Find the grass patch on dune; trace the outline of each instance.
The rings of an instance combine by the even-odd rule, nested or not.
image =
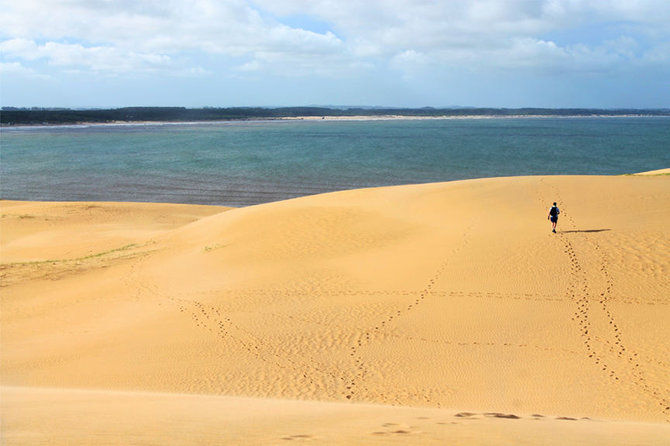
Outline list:
[[[28,280],[44,279],[57,280],[64,276],[98,268],[104,268],[116,262],[143,256],[156,251],[151,249],[142,249],[156,242],[150,241],[142,244],[133,243],[116,248],[94,253],[80,257],[38,260],[33,261],[0,263],[0,287],[6,287],[16,283]]]
[[[209,252],[223,248],[227,246],[226,244],[217,244],[213,245],[205,246],[203,250],[205,251],[203,252]]]
[[[84,256],[75,258],[57,259],[35,260],[36,261],[18,262],[6,263],[0,264],[5,267],[20,266],[30,265],[51,264],[81,262],[106,256],[112,254],[122,252],[147,245],[129,244],[121,247]]]
[[[21,219],[19,220],[30,219],[34,219],[38,217],[38,216],[30,214],[3,214],[2,213],[1,218],[12,218],[10,217]]]

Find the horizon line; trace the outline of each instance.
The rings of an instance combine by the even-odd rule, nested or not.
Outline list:
[[[0,110],[5,111],[46,111],[51,110],[55,111],[62,110],[110,110],[133,109],[179,109],[194,110],[217,109],[264,109],[273,110],[302,108],[336,110],[401,110],[486,110],[552,110],[559,111],[574,110],[597,111],[618,111],[622,110],[631,111],[637,110],[642,111],[670,111],[670,106],[652,107],[582,107],[578,106],[564,107],[526,106],[511,107],[505,106],[462,106],[458,105],[438,106],[405,106],[363,105],[311,104],[309,105],[230,105],[226,106],[210,105],[196,106],[174,105],[134,105],[112,106],[72,106],[68,107],[62,106],[8,105],[3,105]]]

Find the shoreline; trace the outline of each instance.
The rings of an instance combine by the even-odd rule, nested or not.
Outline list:
[[[173,201],[129,200],[109,200],[103,199],[99,200],[63,199],[42,199],[6,197],[0,196],[0,205],[14,203],[46,203],[67,205],[86,204],[127,205],[133,206],[150,205],[209,207],[228,209],[241,209],[275,203],[328,194],[370,189],[387,188],[397,188],[436,184],[444,184],[457,182],[485,180],[514,179],[533,177],[563,177],[567,176],[576,177],[615,177],[638,176],[650,177],[670,175],[670,168],[661,168],[647,171],[612,174],[573,174],[539,175],[522,175],[479,177],[432,182],[425,182],[351,188],[352,189],[341,189],[293,197],[253,204],[242,205],[198,203]]]
[[[139,121],[81,122],[60,124],[56,123],[24,124],[15,125],[4,123],[0,123],[0,129],[4,130],[19,129],[79,128],[100,127],[127,127],[170,126],[219,125],[240,124],[245,123],[252,124],[256,123],[304,121],[309,122],[335,122],[346,121],[353,122],[376,121],[422,121],[451,120],[494,120],[551,119],[632,119],[655,118],[670,118],[670,115],[652,114],[632,114],[610,115],[605,114],[583,115],[548,115],[450,115],[428,116],[398,115],[388,115],[372,116],[364,115],[342,116],[312,116],[276,117],[245,119],[208,120],[182,121]]]

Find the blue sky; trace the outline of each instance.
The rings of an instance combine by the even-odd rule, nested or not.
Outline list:
[[[225,106],[356,105],[412,107],[435,106],[656,108],[670,105],[670,2],[666,0],[289,0],[25,0],[19,1],[0,0],[0,101],[3,106],[117,107],[138,105],[157,106]]]

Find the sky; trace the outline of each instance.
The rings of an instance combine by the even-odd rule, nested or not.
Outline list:
[[[0,0],[0,106],[72,107],[174,106],[199,107],[334,105],[343,106],[424,107],[472,106],[477,107],[507,107],[670,108],[670,0],[166,0]]]

